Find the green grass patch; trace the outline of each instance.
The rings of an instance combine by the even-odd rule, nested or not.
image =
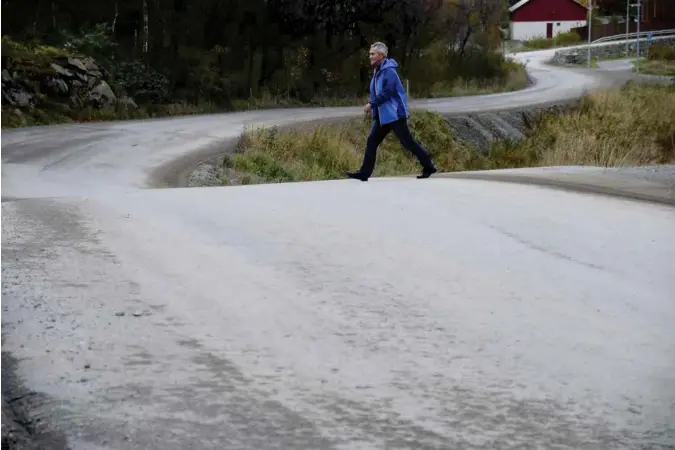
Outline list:
[[[639,69],[640,73],[652,75],[667,76],[671,76],[675,77],[675,61],[669,61],[665,60],[661,61],[655,60],[642,60],[640,62]],[[637,68],[634,62],[634,71],[637,71]]]
[[[529,51],[530,50],[538,50],[562,47],[578,45],[581,43],[581,36],[575,32],[564,32],[566,33],[561,33],[550,39],[544,38],[536,38],[524,41],[523,44],[523,50]]]
[[[621,55],[623,56],[609,57],[602,58],[598,57],[592,57],[591,62],[591,68],[598,68],[600,62],[616,61],[625,60],[634,63],[637,59],[633,57],[629,56]],[[585,66],[587,63],[582,64]],[[641,62],[643,59],[641,57]]]
[[[659,43],[657,44],[653,44],[649,46],[648,55],[648,60],[661,61],[675,61],[675,44],[663,44]]]
[[[671,76],[675,77],[675,45],[671,44],[663,44],[660,43],[656,44],[650,45],[647,58],[640,61],[640,72],[646,74],[665,76]],[[633,70],[638,70],[635,66]]]
[[[462,96],[479,95],[484,95],[493,93],[508,92],[524,89],[528,84],[528,77],[524,66],[520,64],[511,62],[506,62],[507,70],[506,74],[503,78],[495,79],[473,80],[458,79],[452,83],[438,82],[431,85],[428,97],[433,98]]]
[[[15,41],[6,36],[2,36],[2,47],[3,69],[6,68],[6,62],[12,61],[16,66],[45,67],[58,59],[73,55],[68,50],[47,45],[32,43],[24,43]]]

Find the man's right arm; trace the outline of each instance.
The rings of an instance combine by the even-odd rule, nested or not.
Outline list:
[[[398,76],[395,70],[389,69],[384,71],[382,75],[383,79],[382,84],[382,89],[380,93],[375,96],[374,100],[370,102],[372,108],[374,108],[381,105],[385,102],[392,97],[396,89],[396,80]]]

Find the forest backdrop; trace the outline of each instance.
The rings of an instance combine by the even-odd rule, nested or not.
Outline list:
[[[100,0],[88,2],[77,0],[2,0],[3,110],[7,104],[15,108],[3,125],[16,118],[25,125],[27,115],[40,124],[53,121],[94,119],[103,114],[100,106],[116,105],[117,110],[107,114],[120,115],[118,99],[125,98],[123,119],[130,104],[162,114],[245,108],[265,100],[271,106],[305,104],[357,104],[366,94],[371,71],[367,61],[368,46],[377,39],[387,43],[413,96],[423,97],[482,93],[520,89],[528,83],[522,66],[504,60],[499,48],[508,22],[508,8],[516,0]],[[67,55],[92,58],[87,61],[65,59]],[[169,104],[177,110],[166,111]]]
[[[264,94],[283,95],[306,103],[317,97],[344,97],[364,95],[371,72],[367,64],[368,46],[377,39],[389,44],[391,54],[401,65],[401,73],[409,82],[414,93],[427,96],[432,85],[442,83],[449,86],[459,80],[491,84],[505,82],[513,66],[505,63],[499,53],[500,33],[499,26],[507,17],[508,2],[504,0],[101,0],[90,2],[78,0],[3,0],[3,68],[10,63],[7,58],[21,54],[21,47],[49,46],[92,56],[113,78],[117,86],[139,102],[164,102],[178,99],[197,104],[204,101],[225,105],[236,99],[258,97]]]

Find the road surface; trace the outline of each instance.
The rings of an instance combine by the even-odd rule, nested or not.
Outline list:
[[[215,152],[220,141],[236,136],[246,124],[271,124],[359,114],[356,108],[254,112],[179,119],[42,128],[3,132],[2,197],[3,352],[23,386],[13,404],[27,406],[45,448],[99,449],[673,449],[675,438],[675,307],[672,262],[675,258],[675,210],[669,205],[513,183],[438,177],[427,180],[394,178],[218,188],[154,189],[164,174],[198,155]],[[417,103],[438,111],[455,112],[497,109],[564,100],[605,82],[596,73],[541,66],[548,52],[524,54],[538,83],[524,92]],[[645,178],[666,187],[673,172]]]
[[[620,71],[631,72],[633,69],[634,58],[625,58],[627,59],[622,59],[599,61],[597,62],[598,68],[602,70],[609,71]]]

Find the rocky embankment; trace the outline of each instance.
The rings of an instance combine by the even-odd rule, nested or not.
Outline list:
[[[492,143],[505,140],[517,142],[525,138],[532,128],[532,124],[540,117],[545,114],[552,114],[563,113],[568,106],[578,103],[574,101],[570,101],[543,107],[516,109],[495,112],[455,115],[446,116],[450,129],[457,140],[469,143],[477,152],[486,153]]]
[[[599,46],[591,46],[591,59],[611,59],[625,57],[634,57],[637,52],[637,41],[632,41],[627,44],[623,43],[610,44]],[[563,49],[556,51],[551,61],[552,64],[571,65],[583,65],[587,63],[588,59],[588,52],[587,48],[577,48],[575,49]],[[640,40],[640,57],[647,57],[651,43],[645,38]],[[675,37],[668,37],[666,38],[656,38],[651,42],[675,47]]]
[[[81,114],[84,110],[89,116],[101,109],[120,106],[130,109],[138,109],[133,99],[127,96],[118,96],[110,84],[110,74],[92,58],[67,55],[24,55],[8,53],[3,44],[2,85],[3,115],[10,114],[10,118],[3,118],[3,125],[28,125],[32,123],[47,123],[82,119]]]

